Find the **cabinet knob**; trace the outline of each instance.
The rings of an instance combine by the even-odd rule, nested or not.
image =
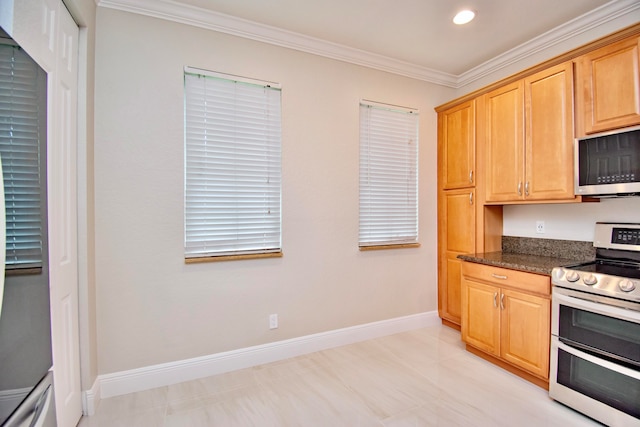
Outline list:
[[[497,297],[498,293],[496,292],[494,292],[493,301],[495,309],[496,308],[498,307],[497,302]]]
[[[517,190],[518,196],[522,196],[522,182],[520,181],[519,180]]]
[[[469,182],[472,183],[473,183],[473,170],[470,170],[469,175]]]
[[[525,196],[529,196],[529,182],[528,180],[525,184]]]
[[[501,310],[504,310],[505,309],[504,304],[504,293],[501,294],[500,302],[500,306]]]
[[[472,191],[469,195],[469,201],[470,205],[473,205],[473,195]]]

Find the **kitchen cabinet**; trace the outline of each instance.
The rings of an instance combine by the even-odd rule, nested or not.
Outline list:
[[[576,59],[576,105],[577,133],[582,136],[618,128],[640,124],[640,37],[635,36],[616,43],[597,49]]]
[[[461,283],[462,303],[461,334],[465,343],[519,370],[543,380],[548,382],[549,368],[550,324],[551,309],[550,294],[550,278],[546,276],[467,262],[463,262]]]
[[[491,203],[534,201],[569,200],[575,199],[573,184],[573,70],[571,62],[566,62],[494,90],[486,94],[486,202]]]
[[[460,304],[460,261],[456,255],[474,252],[476,244],[476,185],[477,175],[475,170],[476,160],[476,100],[472,100],[438,113],[438,288],[438,307],[440,317],[446,322],[459,327],[461,311]]]
[[[456,257],[461,254],[475,252],[476,215],[475,196],[475,189],[468,189],[450,190],[440,192],[439,203],[439,256],[438,307],[440,317],[445,320],[454,324],[460,325],[461,315],[460,269],[461,261]]]
[[[453,189],[473,187],[475,183],[476,146],[475,141],[475,111],[476,103],[473,99],[438,115],[438,127],[439,141],[441,189]]]
[[[484,190],[483,153],[485,97],[480,96],[474,99],[438,112],[438,311],[443,323],[459,329],[461,320],[461,273],[460,268],[462,262],[456,257],[461,254],[500,250],[502,229],[502,206],[485,206],[483,200]]]

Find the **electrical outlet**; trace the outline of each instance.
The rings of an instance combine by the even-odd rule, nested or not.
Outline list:
[[[543,221],[536,221],[536,233],[540,234],[544,234],[545,232],[545,222]]]
[[[269,317],[269,328],[272,329],[277,329],[278,327],[278,315],[276,314],[271,314]]]

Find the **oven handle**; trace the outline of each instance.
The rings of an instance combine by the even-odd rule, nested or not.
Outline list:
[[[552,288],[552,301],[554,305],[560,304],[604,315],[605,316],[629,321],[635,323],[640,323],[640,304],[617,300],[592,294],[588,294],[557,287]]]
[[[609,370],[617,372],[625,376],[640,380],[640,372],[611,362],[594,356],[569,346],[555,338],[553,339],[558,348],[579,358],[603,367]]]
[[[610,353],[609,353],[598,348],[593,347],[562,337],[558,337],[559,341],[568,346],[585,352],[589,354],[593,354],[597,357],[599,355],[606,357],[610,359],[631,365],[636,366],[640,369],[640,362]]]

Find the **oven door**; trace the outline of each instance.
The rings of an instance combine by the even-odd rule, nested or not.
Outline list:
[[[640,338],[640,311],[636,311],[640,304],[627,302],[565,289],[554,287],[552,297],[552,324],[550,376],[549,391],[550,397],[610,426],[640,426]]]

